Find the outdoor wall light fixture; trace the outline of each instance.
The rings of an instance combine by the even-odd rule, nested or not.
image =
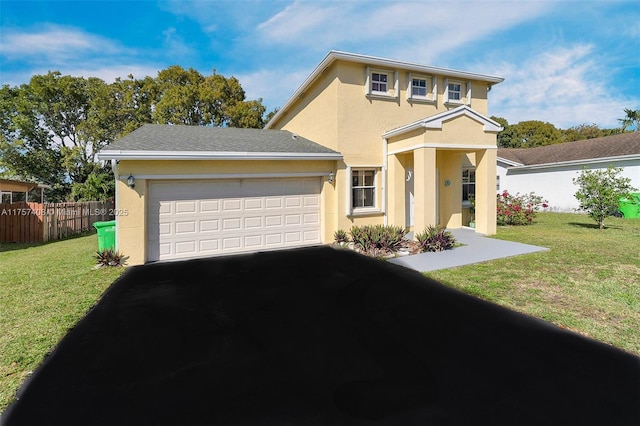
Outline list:
[[[127,179],[127,183],[128,185],[132,190],[135,186],[135,181],[134,177],[130,174],[128,178]]]
[[[334,172],[332,171],[331,170],[328,176],[328,181],[329,183],[333,183],[334,179]]]

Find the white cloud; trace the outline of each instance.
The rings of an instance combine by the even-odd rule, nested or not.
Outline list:
[[[612,72],[605,65],[603,58],[595,59],[594,46],[589,44],[577,44],[570,47],[561,47],[532,56],[517,64],[505,63],[495,65],[494,72],[507,77],[505,81],[494,88],[489,95],[490,114],[505,118],[512,124],[522,121],[535,120],[549,122],[560,128],[564,129],[585,123],[590,124],[595,123],[601,127],[618,127],[617,119],[624,115],[623,109],[640,103],[639,93],[625,93],[615,89]]]
[[[283,105],[309,74],[310,70],[292,70],[272,69],[270,70],[262,70],[251,73],[241,74],[236,75],[242,86],[245,91],[246,99],[255,99],[262,98],[268,112]]]
[[[325,51],[337,48],[336,45],[349,45],[365,43],[374,49],[371,53],[392,57],[409,54],[422,61],[430,60],[470,41],[475,41],[488,35],[511,28],[525,21],[532,20],[547,12],[552,3],[527,1],[518,3],[485,1],[427,2],[400,2],[382,1],[366,3],[362,2],[310,2],[296,1],[274,16],[258,25],[256,30],[262,42],[279,44],[312,46],[316,49]]]
[[[0,40],[0,55],[9,59],[39,58],[41,62],[47,61],[54,64],[63,63],[69,60],[89,53],[112,54],[126,50],[117,46],[116,44],[109,40],[95,35],[89,34],[76,28],[53,25],[47,25],[38,31],[23,31],[8,29],[3,29],[3,34]]]

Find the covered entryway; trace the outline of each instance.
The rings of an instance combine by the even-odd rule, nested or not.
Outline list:
[[[181,259],[201,257],[321,244],[320,203],[321,178],[317,177],[299,178],[176,180],[153,180],[149,182],[147,226],[147,261]]]

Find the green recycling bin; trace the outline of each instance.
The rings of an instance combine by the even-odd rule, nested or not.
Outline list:
[[[620,199],[619,209],[622,214],[624,218],[640,218],[640,193],[631,193],[629,197],[625,197]]]
[[[115,240],[116,220],[96,222],[92,225],[96,228],[98,237],[98,251],[102,251],[110,249],[113,250],[115,249]]]

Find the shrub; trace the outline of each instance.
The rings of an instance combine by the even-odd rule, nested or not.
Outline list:
[[[403,227],[390,225],[386,226],[382,225],[367,225],[363,226],[353,226],[350,230],[351,239],[358,250],[368,254],[374,254],[378,256],[382,253],[390,253],[394,252],[402,246],[403,240],[406,233]]]
[[[604,222],[605,218],[618,212],[620,198],[629,196],[629,192],[635,189],[630,185],[631,179],[619,176],[622,172],[623,168],[608,166],[606,170],[583,170],[578,177],[573,179],[573,183],[579,186],[578,190],[575,194],[576,199],[580,202],[580,209],[586,211],[589,216],[598,223],[600,229],[604,229]]]
[[[97,251],[95,257],[97,261],[98,266],[102,267],[105,266],[124,266],[125,263],[128,257],[126,257],[117,251],[115,251],[112,249],[105,249],[107,250]]]
[[[547,202],[540,196],[536,195],[532,192],[521,196],[518,192],[514,195],[510,194],[506,190],[497,195],[497,225],[526,225],[531,224],[536,215],[537,211],[542,207],[544,208],[548,207]]]
[[[420,252],[437,252],[447,250],[454,248],[456,241],[452,233],[439,226],[428,226],[423,232],[416,235],[416,239],[418,242],[420,248]]]
[[[347,232],[342,229],[338,229],[334,234],[334,242],[338,244],[345,244],[350,242],[349,236],[348,236]]]

